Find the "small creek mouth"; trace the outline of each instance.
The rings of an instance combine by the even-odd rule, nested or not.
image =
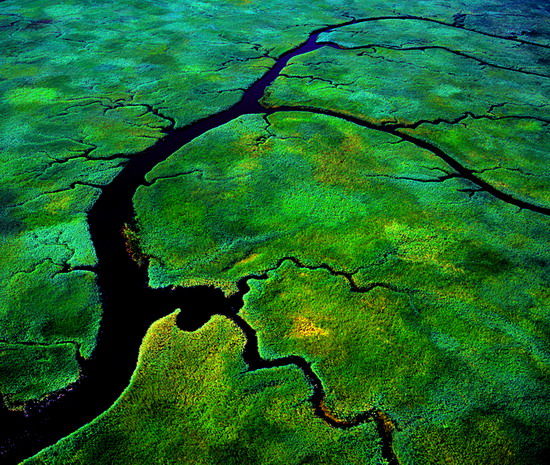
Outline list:
[[[214,314],[218,314],[231,317],[237,313],[238,309],[231,305],[232,300],[226,297],[221,289],[204,286],[184,289],[179,288],[173,291],[173,296],[175,300],[181,302],[185,301],[185,306],[184,310],[179,312],[176,318],[176,325],[183,331],[191,332],[196,331],[206,324]],[[195,299],[189,299],[188,291],[195,295]],[[180,291],[183,295],[179,296]]]

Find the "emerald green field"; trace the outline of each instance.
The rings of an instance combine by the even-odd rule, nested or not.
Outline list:
[[[0,462],[31,465],[140,464],[542,465],[550,449],[549,138],[550,31],[549,7],[538,1],[480,0],[386,2],[379,0],[285,2],[281,0],[156,1],[8,0],[0,3],[0,425]]]

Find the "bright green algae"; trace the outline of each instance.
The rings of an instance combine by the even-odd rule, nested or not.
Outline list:
[[[384,462],[380,455],[377,435],[372,422],[350,430],[329,429],[322,420],[314,416],[308,399],[310,388],[297,367],[286,367],[248,372],[241,355],[244,339],[241,331],[225,318],[217,316],[195,333],[184,333],[177,328],[174,314],[158,321],[151,327],[142,344],[138,366],[127,389],[112,407],[88,425],[30,459],[24,464],[150,464],[153,456],[155,463],[202,464],[290,464],[379,464]]]

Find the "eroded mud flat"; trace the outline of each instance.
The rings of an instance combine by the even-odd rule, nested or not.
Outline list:
[[[536,2],[405,2],[361,2],[218,2],[62,3],[5,1],[1,4],[3,72],[0,229],[0,383],[3,462],[38,464],[95,463],[540,464],[548,445],[548,171],[548,35],[543,25],[548,12]]]

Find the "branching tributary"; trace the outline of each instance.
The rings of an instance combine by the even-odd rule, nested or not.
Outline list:
[[[445,161],[463,177],[503,201],[544,214],[550,213],[549,209],[521,201],[489,185],[437,147],[392,128],[366,122],[350,116],[311,107],[286,107],[266,109],[259,103],[266,89],[278,76],[291,58],[316,50],[328,44],[316,42],[320,34],[349,25],[393,17],[351,20],[337,25],[320,28],[311,33],[305,42],[281,55],[267,72],[245,91],[240,101],[228,109],[181,128],[167,127],[163,138],[146,150],[131,157],[125,167],[110,184],[102,188],[102,193],[88,215],[89,226],[98,259],[97,274],[104,309],[102,327],[93,357],[89,360],[80,359],[82,378],[76,385],[44,401],[29,404],[23,413],[4,410],[0,413],[0,423],[5,426],[0,452],[4,464],[17,463],[79,428],[107,409],[126,387],[136,363],[139,346],[150,324],[178,307],[186,310],[177,321],[183,330],[192,330],[201,326],[215,313],[227,316],[241,328],[247,339],[243,356],[251,370],[293,364],[302,370],[312,389],[311,401],[314,413],[333,427],[349,428],[368,421],[375,421],[383,446],[383,454],[389,465],[397,465],[397,459],[392,449],[392,423],[383,412],[373,408],[352,419],[339,419],[332,415],[324,405],[325,392],[322,383],[308,362],[303,357],[293,356],[267,361],[259,355],[256,333],[238,313],[248,288],[247,280],[255,277],[243,278],[239,284],[239,293],[227,299],[219,289],[208,287],[151,289],[148,285],[146,267],[140,267],[131,258],[123,232],[127,224],[132,224],[134,213],[132,199],[138,187],[145,183],[145,177],[157,164],[194,139],[243,115],[272,113],[284,111],[304,111],[337,117],[369,128],[383,131],[397,136],[433,153]],[[402,19],[423,19],[414,17],[396,17]]]

